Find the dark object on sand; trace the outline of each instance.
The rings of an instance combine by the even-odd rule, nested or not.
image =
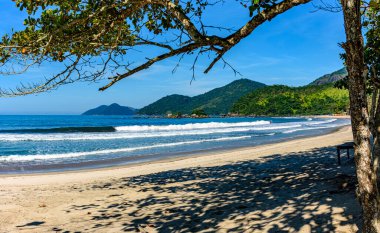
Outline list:
[[[337,146],[337,153],[338,161],[338,165],[341,165],[341,155],[340,150],[345,149],[347,150],[347,156],[348,160],[350,158],[349,151],[350,149],[354,149],[354,143],[352,142],[348,142]]]

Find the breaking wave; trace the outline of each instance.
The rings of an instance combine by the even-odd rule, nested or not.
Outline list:
[[[130,152],[138,150],[144,150],[158,148],[167,147],[171,147],[184,145],[197,144],[207,142],[226,141],[239,140],[251,138],[251,136],[241,136],[237,137],[225,137],[213,139],[196,140],[171,143],[153,144],[155,145],[146,146],[112,149],[94,151],[82,152],[61,153],[55,154],[47,154],[25,155],[20,155],[0,156],[0,161],[10,162],[13,161],[32,161],[39,160],[56,159],[60,159],[77,157],[95,155],[104,154],[108,154],[126,152]]]

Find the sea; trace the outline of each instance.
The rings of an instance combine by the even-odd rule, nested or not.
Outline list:
[[[248,147],[329,133],[343,126],[351,124],[349,119],[297,117],[258,117],[214,118],[194,119],[188,118],[178,119],[152,118],[140,116],[61,116],[20,116],[12,116],[0,115],[0,174],[52,172],[81,169],[98,168],[146,162],[168,158],[174,158],[241,147]]]

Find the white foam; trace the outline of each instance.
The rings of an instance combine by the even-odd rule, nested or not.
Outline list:
[[[90,134],[86,133],[76,134],[0,134],[0,141],[67,141],[99,140],[131,139],[143,138],[166,137],[180,136],[201,135],[206,135],[220,133],[246,132],[253,131],[265,131],[274,130],[276,131],[284,129],[303,127],[301,124],[277,124],[265,126],[267,125],[252,127],[221,128],[211,129],[206,129],[186,131],[179,131],[135,132],[104,133]]]
[[[337,119],[330,119],[328,120],[316,121],[314,122],[308,123],[305,125],[315,125],[326,124],[331,123],[337,121]]]
[[[296,132],[301,131],[313,130],[318,129],[325,129],[330,128],[338,126],[336,125],[332,126],[328,126],[322,127],[324,126],[318,127],[310,127],[295,129],[284,131],[283,133],[287,134]]]
[[[138,132],[147,131],[171,131],[176,130],[174,131],[186,130],[207,129],[224,128],[241,127],[245,127],[271,124],[271,122],[269,121],[259,120],[261,121],[249,122],[228,123],[220,122],[198,123],[194,123],[179,125],[173,125],[175,124],[169,125],[143,125],[123,126],[116,127],[114,128],[118,131]]]
[[[117,132],[101,133],[73,133],[37,134],[18,134],[14,133],[0,134],[0,141],[16,142],[19,141],[73,141],[106,140],[131,139],[146,138],[154,138],[180,136],[202,135],[206,135],[222,133],[245,132],[256,131],[274,131],[276,132],[288,129],[292,132],[291,129],[296,128],[307,128],[325,124],[331,127],[336,126],[329,123],[335,122],[338,119],[330,119],[328,120],[324,120],[300,122],[278,123],[273,124],[268,121],[245,122],[233,123],[219,123],[215,122],[207,123],[200,123],[180,125],[171,125],[161,126],[157,125],[147,126],[122,126]]]
[[[57,154],[48,154],[26,155],[18,155],[4,156],[0,156],[0,161],[10,162],[15,161],[33,161],[37,160],[60,159],[69,158],[93,155],[106,154],[118,153],[123,152],[129,152],[139,150],[152,149],[156,148],[169,147],[192,144],[197,144],[206,142],[225,141],[239,140],[251,138],[250,136],[241,136],[239,137],[226,137],[213,139],[209,139],[189,141],[170,143],[157,144],[148,146],[134,147],[129,148],[111,149],[94,151],[82,152],[63,153]]]

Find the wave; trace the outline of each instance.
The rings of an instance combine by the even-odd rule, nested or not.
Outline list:
[[[315,125],[326,124],[331,123],[337,121],[337,119],[328,119],[330,120],[325,120],[317,121],[305,124],[308,125]]]
[[[0,135],[0,141],[10,141],[14,142],[21,141],[71,141],[94,140],[104,140],[127,139],[147,138],[162,137],[184,136],[199,135],[205,135],[221,133],[247,132],[252,131],[276,131],[284,129],[297,128],[302,127],[302,124],[290,125],[274,125],[266,126],[246,127],[230,128],[208,129],[197,130],[187,131],[182,131],[140,132],[127,132],[107,134],[82,134],[78,135],[66,134],[49,135],[39,134],[6,134]]]
[[[283,132],[284,134],[288,134],[300,131],[314,130],[319,129],[326,129],[334,127],[336,127],[339,125],[335,125],[331,126],[326,126],[322,127],[324,126],[316,127],[309,127],[297,129],[288,130]]]
[[[184,130],[207,129],[223,128],[244,127],[263,125],[267,125],[272,123],[269,121],[259,120],[261,121],[249,122],[227,123],[220,122],[198,123],[192,123],[181,125],[174,125],[176,124],[168,125],[143,125],[123,126],[115,127],[116,130],[119,131],[138,132],[145,131],[171,131],[175,130],[177,131]]]
[[[51,154],[22,155],[0,156],[0,161],[6,162],[19,161],[33,161],[37,160],[60,159],[69,158],[93,155],[106,154],[118,153],[125,152],[130,152],[138,150],[155,149],[153,148],[171,147],[184,145],[197,144],[207,142],[226,141],[239,140],[251,138],[251,136],[240,136],[238,137],[225,137],[213,139],[196,140],[171,143],[156,144],[154,145],[128,148],[112,149],[94,151],[84,152],[73,152],[69,153]]]
[[[286,132],[296,132],[291,129],[298,129],[314,127],[325,124],[329,127],[335,127],[330,124],[338,119],[330,119],[330,120],[284,123],[272,124],[268,121],[245,122],[235,123],[218,123],[214,122],[208,123],[202,123],[179,125],[163,125],[128,126],[116,127],[114,132],[108,132],[106,131],[108,127],[103,127],[104,132],[100,132],[96,130],[102,127],[95,127],[94,131],[91,133],[92,128],[86,128],[86,133],[73,133],[70,131],[67,133],[53,133],[49,134],[43,133],[13,133],[0,133],[0,141],[8,141],[12,142],[23,141],[73,141],[96,140],[108,140],[148,138],[200,135],[206,135],[224,133],[232,133],[262,131],[270,131],[281,132],[288,129]]]
[[[213,129],[236,128],[240,127],[242,128],[247,127],[267,125],[271,125],[270,121],[259,120],[261,121],[249,122],[227,123],[220,122],[198,123],[193,123],[181,125],[143,125],[121,126],[114,127],[112,126],[86,127],[72,127],[50,128],[24,129],[4,130],[0,130],[0,140],[2,139],[1,134],[59,134],[82,133],[101,133],[124,132],[141,132],[164,131],[180,131],[189,130]],[[311,125],[325,124],[333,122],[338,119],[331,119],[324,121],[317,121],[306,124]],[[256,128],[253,130],[261,130],[272,129],[271,127],[267,128]],[[275,125],[273,129],[281,129],[276,126]],[[86,137],[82,137],[85,139],[91,139]]]
[[[51,128],[45,128],[29,129],[25,129],[5,130],[0,130],[0,133],[93,133],[97,132],[101,133],[106,132],[115,132],[116,130],[114,127],[110,126],[102,126],[100,127],[71,127]]]
[[[107,133],[119,131],[120,132],[133,132],[156,131],[172,131],[204,129],[217,128],[243,127],[263,125],[270,124],[270,121],[257,121],[253,122],[226,123],[211,122],[209,123],[198,123],[179,125],[142,125],[120,126],[115,127],[111,126],[77,127],[46,128],[24,129],[0,130],[0,134],[11,133],[15,134],[38,133],[42,134],[65,133]]]

